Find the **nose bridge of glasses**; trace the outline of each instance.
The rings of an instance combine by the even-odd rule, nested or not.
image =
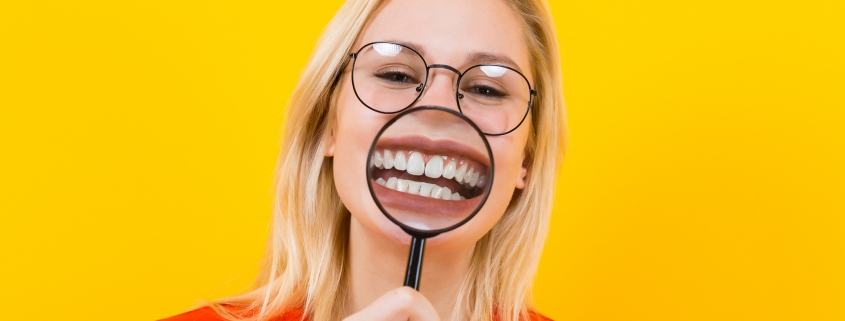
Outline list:
[[[434,71],[437,69],[444,69],[457,74],[450,77],[452,81],[449,81],[449,89],[444,93],[435,94],[435,96],[449,97],[448,101],[454,101],[455,90],[457,90],[457,82],[462,74],[461,72],[452,66],[440,64],[433,64],[426,67],[427,69],[428,76],[425,84],[417,88],[418,91],[422,91],[420,99],[422,100],[428,100],[423,98],[431,90],[427,90],[435,84],[434,78],[442,78],[440,77],[435,77],[436,74],[440,74],[449,77],[448,73],[438,73]],[[437,84],[443,81],[438,81]],[[420,103],[425,103],[424,101]]]
[[[445,69],[453,72],[459,76],[462,74],[460,71],[453,67],[448,65],[440,64],[434,64],[427,66],[427,70],[428,68],[429,70],[438,68],[441,69]]]

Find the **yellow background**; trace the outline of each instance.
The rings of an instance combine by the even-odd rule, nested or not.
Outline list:
[[[841,1],[556,1],[552,3],[560,37],[572,144],[559,185],[556,208],[535,291],[540,310],[556,320],[845,320],[845,89],[845,12]],[[90,319],[149,320],[179,313],[203,299],[236,294],[251,282],[263,249],[269,219],[271,178],[278,147],[283,108],[320,32],[339,6],[337,1],[50,1],[3,1],[0,5],[0,293],[1,320]]]

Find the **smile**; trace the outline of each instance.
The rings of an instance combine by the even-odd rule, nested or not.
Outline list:
[[[476,197],[482,193],[483,187],[487,184],[486,166],[465,157],[428,154],[420,151],[385,148],[379,148],[372,155],[373,178],[377,184],[396,191],[429,198],[455,201],[464,200]]]

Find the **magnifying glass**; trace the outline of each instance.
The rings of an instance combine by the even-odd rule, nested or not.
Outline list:
[[[432,106],[410,108],[387,122],[375,137],[368,156],[367,177],[370,192],[376,204],[386,217],[396,224],[412,237],[404,285],[419,290],[422,262],[426,239],[458,228],[477,214],[487,199],[493,182],[493,159],[491,149],[482,131],[466,117],[451,109]]]

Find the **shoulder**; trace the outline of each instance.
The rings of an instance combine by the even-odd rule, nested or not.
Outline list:
[[[177,315],[159,320],[160,321],[228,321],[210,307],[206,306]],[[302,311],[297,311],[284,312],[284,315],[272,319],[272,321],[298,321],[302,319]]]

